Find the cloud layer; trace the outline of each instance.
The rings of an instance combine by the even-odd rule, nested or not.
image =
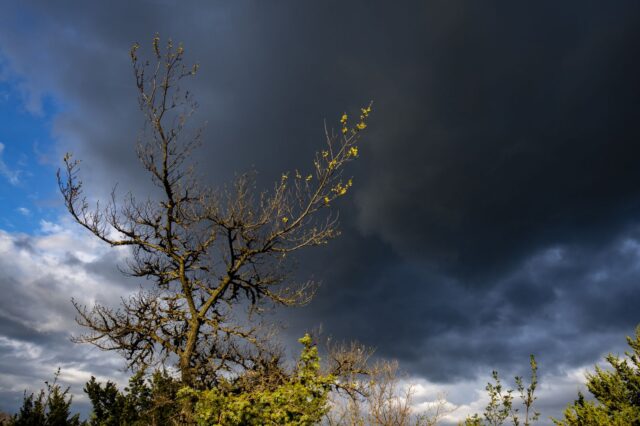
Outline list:
[[[0,388],[0,410],[14,411],[21,400],[23,391],[36,392],[45,380],[50,380],[57,369],[61,368],[61,382],[71,386],[82,404],[82,386],[92,376],[123,381],[122,361],[114,355],[100,353],[92,348],[73,344],[69,337],[83,333],[74,321],[75,312],[70,300],[72,296],[82,303],[92,303],[97,300],[116,305],[120,298],[131,292],[136,287],[125,287],[126,280],[117,274],[116,264],[124,258],[122,253],[112,251],[94,241],[87,235],[79,234],[66,220],[58,224],[42,222],[40,232],[34,235],[0,232],[0,287],[2,291],[0,302]]]

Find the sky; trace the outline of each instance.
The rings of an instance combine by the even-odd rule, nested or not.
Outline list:
[[[205,123],[203,145],[197,154],[199,176],[214,188],[232,180],[236,173],[256,169],[260,183],[269,184],[284,171],[307,165],[323,142],[324,124],[373,100],[374,108],[353,174],[353,195],[339,204],[342,236],[324,248],[305,252],[297,259],[299,276],[323,282],[311,305],[276,313],[288,325],[282,334],[286,343],[317,327],[338,339],[358,340],[376,348],[377,356],[398,359],[409,381],[419,384],[416,399],[421,404],[444,390],[455,411],[450,421],[483,408],[484,385],[495,368],[505,377],[527,373],[529,354],[536,354],[542,378],[538,404],[545,417],[555,415],[583,389],[583,375],[608,352],[623,353],[626,338],[640,321],[640,166],[640,83],[640,4],[632,1],[533,2],[407,1],[401,5],[380,1],[118,1],[102,2],[6,0],[0,22],[0,410],[14,411],[25,389],[35,390],[61,366],[61,381],[72,386],[79,408],[87,410],[80,388],[90,376],[125,381],[120,358],[68,341],[78,331],[70,298],[113,305],[139,285],[117,272],[128,253],[101,245],[68,218],[54,176],[66,151],[81,159],[87,192],[97,199],[107,196],[114,184],[143,196],[151,186],[134,154],[142,124],[128,52],[134,41],[148,47],[154,34],[184,42],[187,60],[200,63],[199,76],[189,84],[199,105],[193,124]]]

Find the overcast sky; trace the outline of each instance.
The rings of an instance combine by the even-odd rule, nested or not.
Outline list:
[[[571,2],[346,1],[8,1],[3,1],[0,28],[0,410],[14,411],[25,388],[35,389],[60,365],[64,379],[78,394],[89,375],[123,380],[120,358],[70,343],[67,336],[76,331],[70,297],[114,304],[139,284],[123,278],[116,269],[127,253],[104,247],[68,220],[56,189],[55,172],[67,150],[82,160],[87,190],[97,196],[107,195],[114,183],[143,195],[150,187],[135,157],[135,145],[142,123],[127,51],[134,41],[147,48],[154,33],[185,43],[187,60],[200,63],[200,72],[190,86],[200,106],[193,122],[206,124],[203,146],[198,153],[199,174],[211,186],[233,180],[234,173],[256,169],[261,182],[271,182],[281,171],[306,166],[323,142],[323,124],[374,100],[374,113],[355,168],[353,196],[338,204],[343,235],[328,246],[299,257],[299,274],[322,281],[320,292],[310,306],[278,313],[290,324],[283,337],[286,341],[321,325],[325,333],[375,346],[379,356],[398,359],[413,382],[420,383],[419,402],[445,389],[458,417],[482,408],[483,387],[494,368],[507,376],[526,373],[529,353],[536,354],[543,378],[539,404],[546,415],[555,415],[577,395],[583,372],[609,352],[623,352],[626,337],[640,321],[640,83],[640,3]]]

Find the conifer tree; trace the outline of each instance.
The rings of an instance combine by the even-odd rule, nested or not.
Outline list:
[[[627,337],[627,342],[632,350],[625,352],[626,358],[610,354],[605,358],[611,368],[606,370],[596,366],[594,374],[587,374],[587,388],[596,401],[587,400],[580,392],[577,400],[570,404],[564,412],[564,420],[554,420],[557,425],[635,425],[640,424],[640,325],[635,330],[635,337]]]
[[[45,382],[46,388],[40,390],[37,395],[32,393],[24,396],[23,403],[18,413],[13,416],[9,422],[10,426],[81,426],[79,414],[71,415],[70,410],[73,397],[69,394],[69,387],[63,389],[57,382],[60,373],[60,369],[55,373],[53,382]]]

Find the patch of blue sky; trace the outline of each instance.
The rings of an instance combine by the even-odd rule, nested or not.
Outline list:
[[[5,72],[4,79],[0,78],[0,229],[10,232],[38,233],[42,220],[52,221],[59,217],[62,208],[60,196],[58,192],[55,173],[59,164],[56,160],[54,140],[51,135],[52,120],[58,109],[53,97],[45,97],[42,101],[42,109],[38,112],[30,112],[26,106],[26,98],[23,83],[20,79],[8,77]]]

